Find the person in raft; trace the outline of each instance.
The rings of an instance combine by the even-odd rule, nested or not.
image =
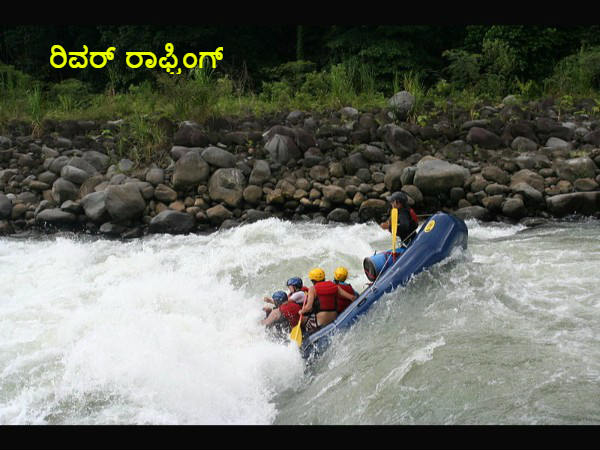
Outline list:
[[[398,212],[397,233],[401,241],[406,244],[415,236],[414,232],[418,226],[418,217],[413,209],[409,205],[408,196],[403,192],[395,192],[386,199],[391,203],[391,208],[397,208]],[[389,220],[379,225],[384,229],[391,231],[391,227],[390,220]]]
[[[314,285],[309,287],[306,305],[301,309],[302,319],[302,325],[307,333],[311,334],[333,321],[337,317],[338,299],[343,298],[353,301],[357,296],[354,294],[350,294],[333,282],[325,280],[325,274],[322,268],[314,268],[309,273],[309,278]]]
[[[307,287],[303,286],[303,280],[299,277],[293,277],[287,280],[286,284],[289,290],[288,299],[302,306],[306,297],[308,291]],[[268,317],[269,312],[274,309],[274,300],[269,297],[264,297],[264,301],[270,304],[263,306],[263,310]]]
[[[303,280],[299,277],[293,277],[287,280],[286,284],[289,290],[288,298],[301,306],[303,306],[306,296],[308,292],[308,288],[303,285]]]
[[[261,321],[261,324],[269,327],[277,324],[287,332],[291,331],[292,328],[297,325],[299,319],[300,305],[290,300],[284,291],[276,291],[272,296],[275,308],[271,310],[267,317]]]
[[[334,270],[334,283],[339,286],[348,293],[357,297],[358,295],[357,291],[350,284],[345,282],[348,276],[348,270],[344,267],[340,266]],[[337,306],[337,313],[339,314],[343,311],[349,306],[352,301],[347,299],[348,298],[340,297],[339,296]]]

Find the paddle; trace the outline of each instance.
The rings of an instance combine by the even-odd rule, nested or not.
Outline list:
[[[290,335],[290,339],[298,344],[298,347],[300,347],[302,343],[302,333],[301,328],[302,314],[300,314],[298,322],[296,326],[291,330]],[[303,309],[306,303],[307,299],[307,295],[305,293],[305,299],[303,303],[302,309]]]
[[[396,257],[396,246],[397,232],[398,216],[398,212],[397,208],[392,208],[391,213],[391,221],[392,241],[393,261],[395,261]]]

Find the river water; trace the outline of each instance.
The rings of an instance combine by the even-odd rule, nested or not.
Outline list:
[[[294,345],[278,343],[259,325],[263,296],[284,288],[286,278],[306,275],[313,266],[322,266],[330,276],[337,265],[349,267],[349,280],[359,292],[364,287],[363,258],[390,246],[390,235],[373,224],[333,226],[270,219],[209,235],[172,236],[158,235],[125,242],[64,234],[27,238],[0,238],[0,424],[600,424],[600,221],[555,222],[535,228],[468,221],[470,247],[459,256],[418,275],[405,287],[383,297],[351,329],[336,336],[326,353],[307,368]]]

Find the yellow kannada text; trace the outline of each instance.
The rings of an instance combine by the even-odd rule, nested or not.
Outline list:
[[[59,69],[64,67],[68,64],[72,68],[85,68],[89,65],[94,68],[101,68],[114,59],[114,52],[117,48],[111,46],[104,52],[89,52],[88,58],[88,47],[83,45],[84,52],[66,52],[62,46],[58,45],[52,45],[51,50],[50,63],[52,67]],[[148,68],[155,68],[157,65],[171,74],[181,74],[178,57],[174,53],[174,47],[172,43],[165,44],[166,56],[159,58],[152,52],[126,52],[126,62],[127,66],[133,69],[139,68],[143,65]],[[219,47],[213,52],[186,53],[182,59],[183,66],[189,69],[197,68],[203,68],[204,60],[208,56],[211,60],[213,69],[216,68],[216,63],[223,59],[223,47]]]

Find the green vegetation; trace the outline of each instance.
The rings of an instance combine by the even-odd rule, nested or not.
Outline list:
[[[600,26],[571,26],[567,27],[478,25],[449,27],[429,26],[314,26],[230,27],[90,26],[62,27],[0,26],[0,127],[14,119],[29,122],[34,132],[39,132],[45,119],[125,120],[127,131],[117,144],[118,149],[137,158],[149,158],[165,145],[167,132],[156,124],[159,119],[204,121],[209,118],[223,116],[260,116],[297,109],[315,111],[337,110],[345,105],[364,110],[387,107],[387,98],[404,88],[414,95],[416,103],[407,120],[425,126],[439,113],[453,115],[457,107],[476,119],[483,104],[499,104],[507,95],[514,95],[519,104],[552,96],[559,116],[574,108],[582,98],[594,99],[595,105],[590,112],[597,113],[600,106]],[[176,76],[157,69],[131,69],[125,66],[125,50],[144,50],[163,55],[166,42],[174,42],[176,54],[210,50],[222,44],[225,57],[216,69],[194,69]],[[115,60],[104,69],[53,69],[48,62],[50,46],[57,43],[72,51],[80,50],[83,44],[97,51],[116,45]]]

